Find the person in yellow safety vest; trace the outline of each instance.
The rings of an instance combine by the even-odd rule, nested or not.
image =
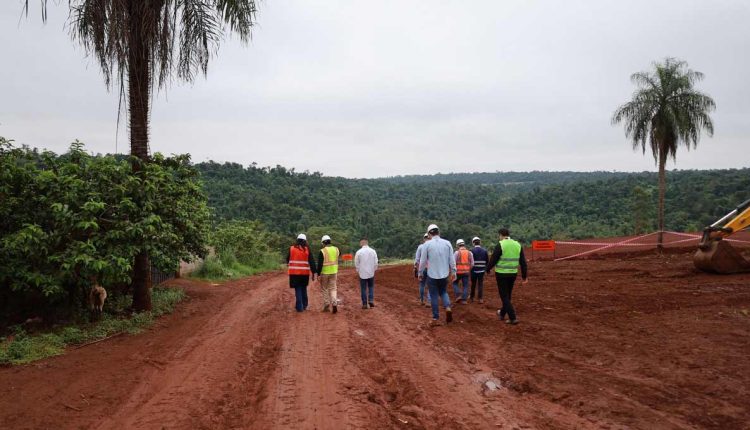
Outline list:
[[[454,254],[454,256],[456,263],[456,277],[453,283],[454,295],[454,299],[456,303],[466,304],[467,302],[469,291],[469,275],[474,263],[473,255],[466,247],[463,239],[459,239],[455,242],[458,249]],[[462,290],[459,292],[459,282],[462,283]]]
[[[500,240],[491,257],[487,269],[488,272],[494,267],[499,294],[502,302],[502,308],[497,311],[498,318],[502,321],[507,313],[509,318],[505,323],[516,325],[518,321],[515,310],[511,302],[512,291],[517,277],[519,265],[520,265],[523,284],[527,284],[527,263],[523,251],[522,245],[517,241],[510,238],[510,231],[506,228],[501,228],[499,231]]]
[[[336,285],[338,269],[338,261],[340,254],[339,249],[331,244],[331,239],[329,235],[325,235],[320,239],[323,246],[319,254],[317,267],[324,306],[322,312],[328,312],[330,307],[332,314],[337,313],[338,304],[337,297],[337,285]]]

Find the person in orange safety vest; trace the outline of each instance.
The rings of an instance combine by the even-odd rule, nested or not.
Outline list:
[[[463,239],[458,239],[456,242],[458,249],[454,254],[456,265],[456,278],[453,283],[454,295],[455,296],[454,300],[463,304],[467,303],[469,291],[469,285],[470,273],[474,263],[473,255],[466,247]],[[459,289],[459,282],[462,283],[462,287],[461,292]]]

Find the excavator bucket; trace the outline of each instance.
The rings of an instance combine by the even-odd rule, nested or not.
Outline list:
[[[746,260],[740,253],[724,240],[714,240],[700,246],[693,258],[695,267],[703,271],[724,274],[746,272],[750,272],[750,261]]]

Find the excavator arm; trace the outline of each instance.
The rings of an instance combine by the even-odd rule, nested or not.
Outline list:
[[[694,263],[697,268],[704,271],[718,273],[736,273],[750,271],[750,263],[737,251],[723,239],[750,227],[750,200],[747,200],[723,217],[704,229],[702,237],[694,257]]]

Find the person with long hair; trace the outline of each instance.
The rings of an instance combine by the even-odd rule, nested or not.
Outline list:
[[[295,308],[297,312],[302,312],[308,308],[308,301],[307,288],[311,274],[313,282],[315,278],[316,268],[314,259],[307,242],[305,234],[299,234],[294,245],[290,246],[287,256],[287,260],[290,288],[294,288],[295,292]]]

